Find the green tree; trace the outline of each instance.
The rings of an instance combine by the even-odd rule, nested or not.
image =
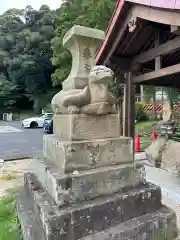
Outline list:
[[[173,111],[174,103],[175,101],[179,101],[180,99],[180,95],[179,91],[175,88],[163,88],[163,90],[167,95],[169,101],[172,109]]]
[[[0,16],[0,72],[11,85],[16,86],[16,90],[21,92],[22,96],[26,95],[35,102],[39,95],[46,94],[52,87],[51,75],[53,71],[53,68],[51,60],[52,54],[51,42],[54,37],[54,33],[57,26],[57,15],[58,11],[51,11],[48,6],[44,5],[37,11],[30,6],[27,6],[24,10],[12,9],[9,10]]]

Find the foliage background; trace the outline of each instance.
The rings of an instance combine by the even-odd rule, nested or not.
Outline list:
[[[10,9],[0,16],[0,112],[26,109],[34,107],[35,111],[38,112],[49,103],[52,97],[57,91],[61,90],[61,84],[68,76],[71,66],[71,54],[62,46],[62,40],[65,33],[75,24],[101,29],[105,30],[113,12],[116,0],[67,0],[62,3],[60,8],[53,11],[46,5],[41,6],[40,10],[36,10],[29,6],[24,9]]]

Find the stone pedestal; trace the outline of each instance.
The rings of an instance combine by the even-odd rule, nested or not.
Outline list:
[[[146,182],[144,166],[134,163],[133,142],[131,138],[120,137],[120,118],[118,114],[104,114],[109,111],[102,111],[100,116],[95,110],[92,114],[87,115],[81,114],[55,114],[53,121],[54,129],[54,135],[44,137],[44,146],[42,159],[33,159],[31,171],[24,176],[24,186],[17,194],[17,198],[18,212],[23,233],[24,240],[115,240],[119,239],[124,240],[128,240],[132,239],[137,240],[143,239],[150,240],[164,239],[171,240],[177,235],[176,218],[174,212],[161,204],[161,188]],[[79,42],[83,34],[85,34],[85,45],[94,43],[92,34],[95,34],[97,40],[96,30],[87,30],[78,26],[71,29],[65,37],[65,42],[71,50],[77,56],[78,48],[84,49],[84,45]],[[68,79],[64,84],[63,88],[71,88],[82,87],[82,79],[86,79],[86,75],[80,64],[76,69],[73,65],[71,74]],[[59,109],[59,101],[54,101],[55,109]],[[86,48],[86,60],[89,59],[89,50]],[[101,80],[103,68],[101,68],[98,75]],[[68,44],[75,44],[74,48]],[[73,73],[77,75],[73,79]],[[61,99],[61,93],[57,99]],[[108,106],[112,107],[109,101]],[[109,80],[109,75],[105,75]]]
[[[23,232],[24,239],[65,240],[96,240],[137,239],[143,239],[152,240],[161,239],[162,236],[167,237],[163,239],[173,240],[177,234],[176,221],[176,217],[174,212],[161,204],[161,188],[145,182],[144,173],[144,167],[140,165],[134,166],[132,164],[115,167],[104,168],[88,171],[78,172],[80,174],[60,175],[56,166],[52,163],[46,164],[41,160],[36,159],[35,169],[32,172],[25,175],[25,179],[24,190],[20,190],[17,195],[18,209]]]
[[[177,236],[176,217],[174,212],[161,204],[161,188],[146,182],[144,165],[133,163],[132,139],[123,137],[100,138],[85,140],[75,140],[77,141],[63,140],[55,131],[54,135],[44,137],[44,157],[39,159],[33,159],[30,173],[25,174],[24,183],[24,189],[19,191],[17,195],[18,209],[23,232],[24,240],[35,240],[39,239],[50,240],[94,240],[141,239],[154,240],[163,238],[171,240]],[[78,116],[69,116],[73,120]],[[95,133],[96,126],[91,130]],[[118,126],[118,119],[114,126]],[[61,117],[60,115],[57,120],[60,121]],[[74,132],[75,125],[72,129]],[[92,121],[93,117],[89,120]]]
[[[83,114],[74,114],[72,115],[54,115],[53,120],[53,124],[54,132],[56,136],[60,137],[60,139],[68,141],[69,140],[90,140],[108,138],[114,138],[119,137],[120,133],[120,119],[119,114],[111,114],[96,116],[87,115]]]
[[[55,135],[53,136],[44,136],[44,157],[52,161],[59,167],[59,171],[63,173],[72,172],[76,170],[83,170],[108,166],[118,165],[124,163],[132,163],[133,161],[132,143],[132,139],[124,137],[115,138],[99,139],[80,141],[63,141]]]
[[[103,31],[95,29],[80,26],[76,25],[68,31],[66,35],[64,37],[63,43],[66,48],[70,51],[73,57],[72,67],[71,70],[70,74],[67,79],[63,82],[63,90],[72,89],[83,89],[88,83],[88,77],[87,77],[90,70],[95,64],[95,57],[97,48],[97,44],[99,44],[105,37],[105,35]]]

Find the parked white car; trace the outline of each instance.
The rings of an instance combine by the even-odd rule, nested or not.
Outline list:
[[[21,122],[21,126],[25,128],[42,128],[44,124],[45,119],[48,119],[53,117],[53,113],[44,113],[37,117],[33,117],[25,119]]]

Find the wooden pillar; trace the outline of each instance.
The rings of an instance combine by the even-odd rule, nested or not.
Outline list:
[[[141,101],[145,100],[144,99],[144,86],[142,84],[140,87],[140,91]]]
[[[126,77],[124,87],[124,94],[123,109],[123,114],[124,112],[123,117],[123,136],[128,136],[128,88],[127,79],[127,75]]]
[[[122,98],[120,98],[119,107],[120,121],[120,125],[121,123],[120,128],[120,136],[124,135],[123,134],[123,102]]]
[[[132,137],[134,140],[134,136],[135,132],[134,130],[135,114],[135,97],[134,86],[132,83],[132,72],[128,72],[126,75],[125,85],[124,90],[124,130],[123,135],[125,136]]]
[[[155,70],[157,70],[161,69],[162,61],[162,56],[157,56],[155,59]],[[160,44],[160,32],[158,32],[160,31],[156,32],[155,39],[155,47],[158,47]]]
[[[155,70],[157,70],[161,69],[162,58],[161,56],[157,56],[155,59]],[[156,115],[156,108],[155,110],[156,106],[156,87],[154,87],[153,98],[153,112],[154,118],[158,117]],[[155,33],[155,39],[154,43],[155,47],[158,47],[160,44],[160,31],[157,30]]]
[[[129,92],[128,93],[128,136],[134,138],[134,130],[135,114],[135,92],[134,85],[132,83],[132,72],[128,72],[127,77],[127,82],[129,86],[128,87]]]

